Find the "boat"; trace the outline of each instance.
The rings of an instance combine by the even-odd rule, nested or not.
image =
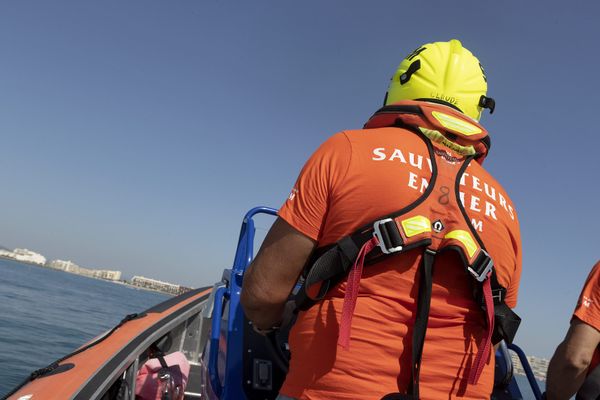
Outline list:
[[[267,336],[260,335],[253,330],[240,305],[240,295],[244,273],[253,258],[255,231],[254,217],[259,214],[276,215],[276,210],[268,207],[257,207],[250,210],[244,217],[232,268],[224,269],[221,280],[211,287],[199,288],[168,300],[142,312],[128,315],[115,327],[46,367],[33,372],[27,379],[2,398],[2,400],[65,400],[122,400],[135,399],[138,371],[156,350],[163,354],[182,353],[190,364],[187,386],[182,397],[187,400],[200,399],[214,400],[275,399],[286,375],[289,356],[287,341],[288,328]],[[515,378],[510,351],[517,353],[527,376],[527,381],[537,399],[542,399],[542,395],[523,351],[516,345],[502,343],[496,353],[495,385],[492,400],[522,399],[522,389]]]

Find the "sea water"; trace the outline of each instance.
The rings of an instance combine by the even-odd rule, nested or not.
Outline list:
[[[169,297],[159,293],[142,290],[115,283],[85,277],[5,259],[0,259],[0,397],[25,379],[32,371],[44,367],[63,356],[73,351],[86,342],[115,326],[125,315],[143,311],[160,302],[165,300]]]

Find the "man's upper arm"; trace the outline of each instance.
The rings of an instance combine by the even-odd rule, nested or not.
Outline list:
[[[320,146],[305,164],[288,199],[279,211],[279,217],[270,230],[256,258],[245,275],[242,296],[242,301],[247,313],[253,308],[259,314],[266,309],[273,308],[285,302],[317,243],[322,231],[328,210],[331,191],[343,179],[349,164],[351,151],[349,141],[342,132],[330,138]]]
[[[581,293],[571,321],[570,327],[564,341],[567,356],[572,358],[575,362],[589,363],[596,349],[600,343],[600,263],[597,263],[590,273]]]
[[[276,302],[287,299],[305,264],[316,245],[315,241],[298,231],[282,219],[278,217],[266,237],[259,252],[244,278],[244,297],[255,297],[266,301],[270,299]]]
[[[575,317],[572,321],[564,342],[566,346],[566,352],[569,357],[570,358],[585,364],[589,364],[596,349],[600,343],[600,331]]]

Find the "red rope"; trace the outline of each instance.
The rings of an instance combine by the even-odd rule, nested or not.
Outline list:
[[[469,378],[469,384],[477,384],[477,383],[485,365],[488,361],[491,353],[491,349],[492,335],[494,327],[494,305],[492,296],[491,283],[489,277],[483,282],[483,292],[484,296],[487,320],[487,329],[479,344],[479,349],[472,366]]]
[[[356,260],[348,276],[342,311],[338,341],[338,345],[347,350],[349,349],[352,317],[355,309],[364,263],[366,255],[376,247],[379,243],[377,238],[374,237],[364,244],[360,250]]]

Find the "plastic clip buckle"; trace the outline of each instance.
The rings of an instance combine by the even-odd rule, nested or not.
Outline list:
[[[493,260],[485,250],[481,249],[482,254],[484,255],[484,259],[480,262],[478,262],[481,258],[481,254],[478,258],[474,265],[467,268],[471,274],[478,282],[482,282],[487,279],[489,274],[492,270],[494,266]],[[474,266],[477,270],[473,269]]]
[[[381,231],[381,225],[385,224],[389,222],[393,222],[394,220],[390,218],[380,220],[376,221],[373,225],[374,230],[373,235],[378,241],[378,245],[384,254],[390,254],[398,252],[402,250],[403,246],[390,247],[388,248],[385,243],[384,237]]]

